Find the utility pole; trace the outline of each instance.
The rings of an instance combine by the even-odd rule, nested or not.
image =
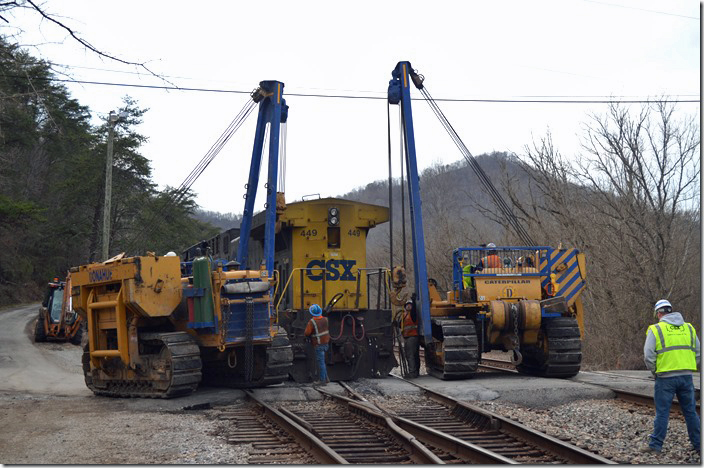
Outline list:
[[[113,149],[114,127],[116,123],[123,114],[117,115],[111,110],[108,117],[107,159],[106,166],[105,191],[104,212],[102,246],[102,257],[103,261],[109,259],[110,225],[112,178],[113,154]]]

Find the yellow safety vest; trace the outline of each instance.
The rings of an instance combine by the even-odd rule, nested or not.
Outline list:
[[[474,278],[468,275],[472,274],[471,273],[471,269],[472,265],[466,265],[463,269],[463,285],[465,289],[468,288],[473,288]]]
[[[682,326],[677,326],[664,322],[660,322],[649,327],[655,337],[656,343],[655,351],[656,353],[656,374],[667,372],[683,370],[689,370],[696,371],[697,367],[696,362],[696,332],[691,324],[685,322]]]

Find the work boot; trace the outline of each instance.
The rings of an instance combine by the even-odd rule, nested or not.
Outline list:
[[[654,453],[659,454],[660,452],[661,451],[654,448],[649,446],[650,445],[646,445],[644,446],[643,446],[638,450],[642,453]]]

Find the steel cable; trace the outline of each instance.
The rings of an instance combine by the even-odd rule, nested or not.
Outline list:
[[[425,87],[420,90],[428,104],[436,115],[467,162],[474,171],[480,181],[494,202],[502,212],[521,240],[527,245],[537,245],[528,233],[523,227],[520,222],[479,164],[463,142],[444,114]]]
[[[158,209],[153,211],[151,216],[144,224],[141,230],[134,236],[132,240],[127,242],[126,252],[130,252],[145,236],[153,231],[154,223],[161,214],[162,218],[169,208],[181,202],[192,185],[219,153],[225,145],[246,120],[257,105],[251,98],[243,107],[221,135],[206,153],[205,155],[179,186],[167,197]]]

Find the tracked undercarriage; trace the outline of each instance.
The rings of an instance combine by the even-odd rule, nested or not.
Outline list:
[[[293,355],[292,348],[285,330],[277,326],[276,333],[271,343],[253,344],[250,352],[246,346],[235,347],[227,350],[223,353],[216,351],[204,351],[203,384],[211,386],[221,386],[233,388],[252,388],[278,384],[287,380],[292,364]]]
[[[99,368],[91,368],[88,346],[84,349],[83,368],[86,384],[96,395],[119,397],[168,398],[187,395],[195,391],[201,382],[207,385],[237,388],[249,388],[277,384],[287,380],[292,358],[292,351],[285,332],[281,328],[270,344],[253,345],[252,378],[247,379],[245,366],[237,364],[236,358],[229,357],[231,352],[241,357],[240,363],[246,362],[244,347],[232,348],[223,353],[216,352],[220,359],[215,358],[215,353],[202,353],[210,356],[213,360],[202,360],[201,350],[192,336],[185,332],[153,333],[139,334],[142,363],[137,371],[126,368],[118,358],[114,358]]]
[[[83,368],[86,384],[96,395],[118,397],[168,398],[190,394],[197,388],[201,380],[201,363],[199,347],[193,338],[185,332],[174,332],[170,333],[145,333],[140,335],[141,348],[144,354],[140,354],[143,364],[136,372],[123,365],[119,358],[111,358],[100,368],[91,368],[89,346],[84,347],[83,360]]]
[[[557,317],[546,320],[545,326],[540,335],[538,345],[525,348],[523,352],[523,361],[517,368],[521,373],[546,377],[559,377],[563,378],[575,376],[579,372],[582,358],[580,332],[577,320],[573,317]]]
[[[432,328],[433,342],[426,346],[426,366],[429,373],[435,377],[447,380],[469,378],[477,370],[479,361],[479,348],[475,324],[472,319],[432,319]]]

